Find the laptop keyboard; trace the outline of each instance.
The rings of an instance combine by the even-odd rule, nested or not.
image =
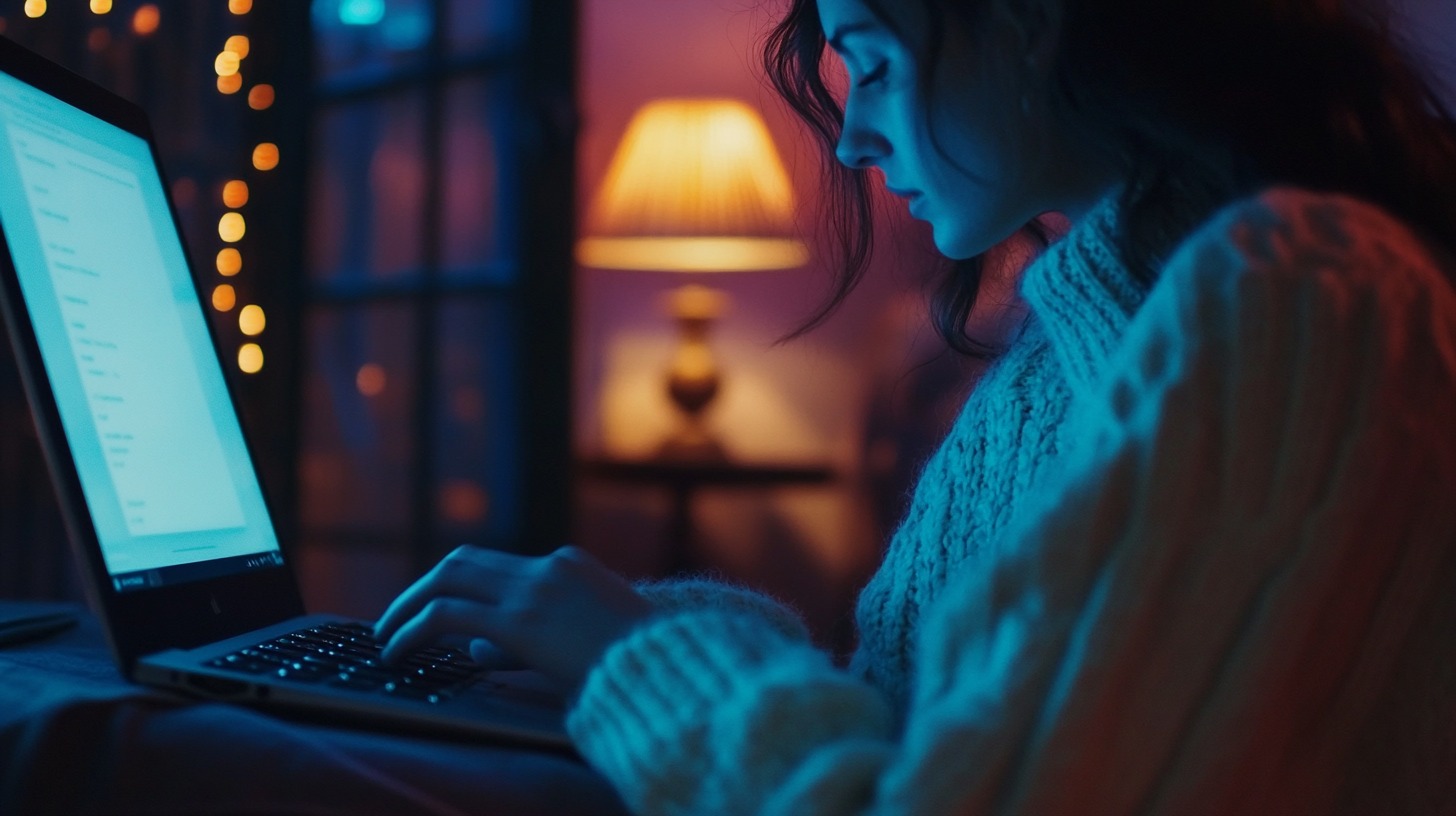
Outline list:
[[[461,650],[439,647],[422,649],[393,664],[380,661],[381,646],[373,639],[370,626],[340,621],[302,629],[210,661],[205,665],[301,684],[318,684],[370,694],[382,694],[418,700],[433,704],[445,701],[484,676],[485,670]]]

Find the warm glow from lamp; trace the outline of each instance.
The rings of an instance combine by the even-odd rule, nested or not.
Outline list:
[[[23,7],[24,13],[27,17],[34,18],[38,18],[44,15],[47,10],[47,4],[46,0],[26,0]]]
[[[90,0],[89,6],[91,11],[95,14],[99,15],[103,15],[108,13],[112,10],[113,4],[112,0]]]
[[[242,265],[241,255],[238,249],[231,247],[220,250],[216,257],[216,269],[220,275],[229,277],[237,275],[241,271]]]
[[[265,142],[257,145],[253,152],[253,164],[256,170],[264,171],[274,169],[279,161],[279,152],[276,144]]]
[[[230,12],[235,15],[244,15],[251,11],[253,4],[252,0],[229,0],[228,7]]]
[[[791,268],[806,263],[808,255],[803,243],[793,237],[794,200],[789,180],[764,122],[752,108],[736,100],[667,99],[648,103],[634,116],[611,163],[588,219],[587,238],[578,245],[577,257],[584,265],[602,268],[677,271],[739,271]]]
[[[239,91],[242,86],[242,76],[238,73],[218,77],[216,82],[218,91],[225,95],[230,95]]]
[[[791,185],[762,117],[742,101],[723,99],[666,99],[648,103],[634,115],[611,162],[587,220],[586,237],[577,245],[577,259],[586,266],[610,269],[686,272],[716,272],[782,269],[801,266],[809,259],[806,247],[794,234],[794,199]],[[727,306],[727,296],[697,283],[678,288],[667,300],[668,310],[678,324],[681,340],[667,372],[666,390],[685,420],[678,431],[666,439],[658,454],[668,459],[723,460],[727,453],[705,424],[706,411],[720,389],[721,379],[708,340],[711,325]]]

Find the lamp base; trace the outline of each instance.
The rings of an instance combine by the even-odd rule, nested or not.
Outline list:
[[[657,459],[675,462],[725,462],[728,458],[726,450],[718,440],[701,431],[697,433],[680,433],[664,441],[657,451]]]
[[[666,386],[669,396],[680,411],[683,421],[676,433],[665,441],[659,450],[659,457],[676,461],[723,461],[726,457],[723,447],[706,429],[703,415],[721,387],[719,371],[706,340],[712,323],[728,302],[724,293],[691,283],[672,292],[668,300],[670,312],[679,326],[681,340],[669,369]]]

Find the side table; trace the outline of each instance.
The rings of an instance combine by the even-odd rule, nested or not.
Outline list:
[[[669,553],[668,574],[683,573],[697,566],[692,502],[695,494],[704,488],[760,489],[793,485],[819,485],[831,483],[835,477],[832,467],[825,463],[789,464],[725,460],[632,459],[608,457],[587,457],[579,461],[579,473],[584,478],[622,484],[633,484],[658,487],[668,491],[671,501],[666,538]]]

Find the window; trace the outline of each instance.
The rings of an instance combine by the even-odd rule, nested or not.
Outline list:
[[[568,530],[571,222],[574,155],[574,3],[565,0],[485,2],[464,0],[313,0],[311,11],[314,61],[309,123],[305,275],[299,292],[298,527],[306,575],[316,585],[338,586],[350,563],[369,563],[369,580],[336,590],[318,589],[314,598],[368,612],[455,546],[467,542],[517,551],[545,551],[563,542]]]

